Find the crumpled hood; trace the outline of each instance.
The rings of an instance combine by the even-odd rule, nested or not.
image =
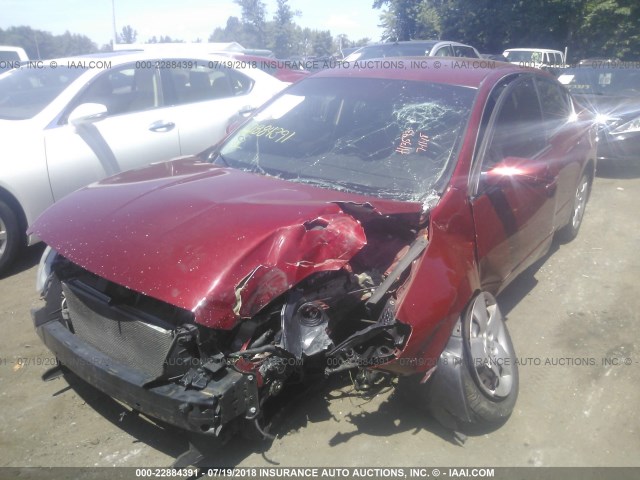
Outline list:
[[[118,175],[89,186],[66,197],[47,210],[32,226],[30,230],[68,259],[97,275],[141,293],[194,312],[196,321],[210,327],[230,329],[241,318],[251,317],[269,302],[312,273],[342,268],[367,242],[361,224],[334,202],[366,202],[367,197],[317,188],[198,162],[194,157],[155,165]],[[403,212],[417,209],[419,205],[387,201]]]

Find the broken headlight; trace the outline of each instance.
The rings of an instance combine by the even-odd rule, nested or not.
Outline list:
[[[52,265],[58,253],[50,247],[48,245],[44,251],[38,266],[36,278],[36,291],[43,297],[45,296],[49,283],[52,271]]]

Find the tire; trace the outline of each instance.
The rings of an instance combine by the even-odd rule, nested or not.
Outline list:
[[[511,415],[517,399],[519,386],[519,375],[516,355],[512,342],[501,312],[494,297],[488,293],[482,291],[473,301],[463,322],[464,354],[464,364],[469,368],[463,369],[463,382],[465,399],[472,414],[471,424],[491,426],[502,424]]]
[[[465,313],[456,325],[445,349],[439,359],[437,368],[427,383],[421,384],[416,377],[401,378],[398,387],[405,398],[410,397],[422,407],[426,407],[430,414],[443,426],[456,432],[483,433],[494,429],[505,423],[514,409],[518,394],[519,382],[518,368],[514,348],[502,315],[493,296],[486,292],[482,292],[473,299]]]
[[[590,194],[591,182],[590,177],[584,172],[576,188],[571,216],[567,224],[558,230],[557,235],[558,240],[563,243],[569,242],[576,238],[583,220],[587,202]]]
[[[4,202],[0,199],[0,275],[5,272],[18,254],[24,244],[24,235],[21,231],[19,222],[13,210]]]

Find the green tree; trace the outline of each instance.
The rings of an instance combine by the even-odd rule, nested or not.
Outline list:
[[[277,0],[277,9],[272,22],[269,25],[269,31],[271,39],[268,45],[279,58],[288,58],[294,52],[294,45],[296,38],[296,32],[295,25],[293,21],[294,17],[300,15],[300,11],[293,11],[288,4],[288,0]]]
[[[0,28],[0,44],[16,46],[24,48],[30,58],[35,59],[46,59],[92,53],[98,51],[97,45],[84,35],[72,34],[68,31],[61,35],[53,35],[49,32],[39,30],[35,30],[28,26],[13,26],[4,30]]]
[[[130,25],[127,25],[122,28],[122,30],[118,38],[118,43],[127,44],[132,44],[136,42],[137,36],[137,31],[133,29]]]
[[[243,45],[244,37],[244,31],[243,26],[239,18],[231,15],[227,20],[226,25],[223,29],[219,27],[215,29],[208,39],[209,42],[228,42],[235,41]]]
[[[329,30],[323,31],[315,30],[311,32],[310,39],[310,54],[316,56],[323,57],[332,55],[334,51],[333,48],[333,39]]]
[[[380,10],[383,6],[387,6],[387,10],[381,15],[382,26],[385,28],[384,39],[394,41],[404,41],[418,38],[419,30],[419,20],[424,1],[420,0],[375,0],[372,7]]]
[[[638,59],[640,51],[640,4],[635,0],[604,0],[602,1],[589,1],[584,5],[583,16],[584,20],[577,30],[576,51],[584,56],[614,57],[626,60]],[[596,47],[589,50],[589,46]]]
[[[241,21],[243,28],[242,44],[246,47],[259,48],[264,48],[267,43],[266,32],[266,4],[260,0],[234,0],[236,4],[241,7]]]

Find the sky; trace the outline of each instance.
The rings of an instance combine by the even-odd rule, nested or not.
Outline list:
[[[17,0],[0,0],[0,28],[23,25],[61,35],[67,30],[71,33],[86,35],[99,46],[108,43],[113,37],[112,2],[115,7],[116,31],[120,33],[124,25],[131,25],[138,33],[137,42],[144,42],[154,36],[168,35],[172,38],[187,41],[206,40],[216,27],[224,27],[229,16],[240,16],[240,8],[230,0]],[[378,41],[383,29],[378,27],[380,10],[372,10],[373,0],[289,0],[289,6],[294,10],[299,10],[302,15],[294,19],[299,26],[322,30],[330,30],[332,35],[346,34],[351,41],[367,37]],[[276,9],[276,0],[263,0],[267,6],[267,19],[271,21]]]

